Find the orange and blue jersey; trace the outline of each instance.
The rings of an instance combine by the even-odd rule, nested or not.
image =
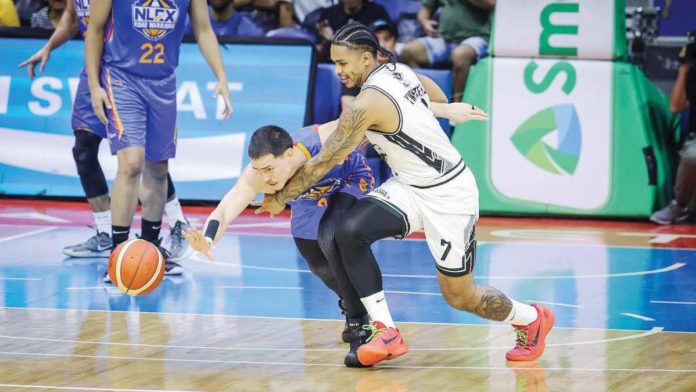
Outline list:
[[[106,27],[104,41],[103,65],[109,68],[117,68],[127,73],[145,78],[154,79],[164,78],[173,74],[178,64],[179,54],[184,32],[186,17],[189,11],[190,0],[118,0],[113,3],[111,15]]]
[[[303,239],[316,240],[318,236],[318,229],[321,218],[331,202],[331,197],[338,192],[349,193],[359,200],[371,191],[374,185],[374,179],[364,156],[353,150],[343,163],[334,167],[321,179],[304,193],[290,202],[292,215],[291,222],[291,232],[294,237]],[[296,131],[291,135],[295,146],[309,159],[318,154],[321,149],[322,145],[316,126],[309,126]]]

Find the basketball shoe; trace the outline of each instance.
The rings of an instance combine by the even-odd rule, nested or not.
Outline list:
[[[357,350],[361,345],[365,344],[371,333],[371,327],[369,323],[369,316],[366,315],[360,318],[347,318],[346,325],[348,329],[348,333],[350,348],[344,360],[344,364],[348,367],[360,368],[372,366],[370,365],[363,365],[358,359],[357,354]]]
[[[387,327],[382,323],[378,321],[374,321],[372,325],[368,325],[367,328],[371,335],[365,339],[366,343],[359,346],[356,351],[359,362],[365,366],[370,366],[384,360],[390,360],[407,353],[409,349],[397,329],[391,327]]]
[[[513,325],[517,337],[515,347],[506,353],[506,359],[510,361],[531,361],[537,359],[543,354],[545,347],[545,338],[551,330],[554,324],[555,316],[551,310],[535,304],[532,305],[537,310],[538,316],[536,320],[530,324],[522,326],[518,325]]]
[[[188,222],[177,221],[173,228],[171,229],[169,239],[168,238],[169,246],[170,260],[173,262],[178,262],[186,259],[194,253],[193,249],[185,238],[184,238],[182,233],[190,226]]]
[[[82,258],[97,257],[109,257],[112,249],[112,241],[110,235],[106,232],[98,232],[83,243],[65,247],[63,249],[64,254],[70,257]]]

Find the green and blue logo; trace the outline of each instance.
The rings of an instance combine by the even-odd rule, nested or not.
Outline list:
[[[579,160],[582,142],[580,124],[574,105],[570,104],[560,104],[542,110],[534,114],[518,127],[511,137],[511,141],[521,154],[536,166],[551,173],[571,175],[576,171]],[[548,140],[553,136],[557,136],[557,146],[551,147],[544,139]]]

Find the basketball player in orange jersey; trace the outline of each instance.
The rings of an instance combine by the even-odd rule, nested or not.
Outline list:
[[[534,360],[544,353],[546,336],[554,324],[554,314],[544,307],[517,302],[493,287],[474,284],[473,273],[476,252],[475,223],[478,217],[478,192],[473,175],[458,152],[444,134],[429,108],[433,101],[446,102],[446,96],[434,96],[407,65],[395,63],[393,54],[381,48],[373,31],[360,23],[352,22],[337,31],[332,41],[331,56],[342,82],[348,87],[361,86],[361,91],[351,106],[342,112],[337,130],[325,142],[320,152],[301,168],[281,191],[265,198],[261,211],[276,213],[344,158],[366,137],[385,158],[395,175],[356,204],[336,230],[336,238],[344,267],[372,320],[372,336],[356,350],[360,364],[367,366],[405,354],[408,348],[392,319],[383,290],[381,272],[370,247],[373,242],[386,237],[401,236],[423,230],[430,250],[436,262],[437,276],[443,297],[454,308],[473,313],[483,318],[511,323],[517,335],[516,345],[505,356],[510,361]],[[391,57],[392,63],[381,65],[375,60],[378,53]]]
[[[168,160],[176,155],[176,78],[175,74],[185,27],[186,15],[190,14],[194,34],[202,53],[217,79],[214,96],[221,96],[225,103],[223,117],[229,118],[232,112],[226,75],[223,66],[217,40],[212,29],[205,0],[100,0],[90,3],[90,19],[85,41],[86,66],[92,106],[97,117],[106,125],[111,151],[118,159],[118,170],[112,189],[112,242],[114,247],[127,240],[138,199],[138,192],[140,187],[140,199],[143,206],[141,238],[158,246],[162,215],[167,189]],[[174,275],[183,273],[181,266],[170,260],[166,252],[165,274]]]

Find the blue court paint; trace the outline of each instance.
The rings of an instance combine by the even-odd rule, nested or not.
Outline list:
[[[298,254],[290,237],[227,234],[216,249],[217,262],[183,261],[186,272],[183,277],[166,278],[156,292],[143,297],[131,298],[102,283],[101,278],[106,268],[106,259],[66,259],[61,252],[62,246],[83,241],[91,233],[85,228],[61,228],[56,230],[0,243],[0,277],[42,279],[38,280],[0,280],[0,306],[42,308],[120,310],[159,312],[337,319],[341,318],[336,296],[308,271],[307,265]],[[519,301],[532,300],[581,306],[575,307],[548,305],[556,312],[557,326],[569,327],[648,330],[653,327],[664,327],[666,331],[696,332],[696,305],[651,303],[657,301],[696,302],[696,251],[688,250],[603,247],[596,245],[549,245],[497,242],[479,245],[475,271],[477,283],[495,286]],[[434,266],[425,242],[384,240],[374,245],[374,250],[383,272],[385,290],[424,293],[439,293]],[[451,309],[439,295],[393,294],[386,296],[396,321],[483,324],[488,322],[472,315]],[[227,288],[222,286],[261,286],[302,287],[295,290]],[[665,272],[643,274],[647,271],[663,269],[678,263],[685,264]],[[620,313],[631,313],[652,318],[654,322],[625,316]],[[417,277],[393,277],[389,275],[405,275]],[[628,273],[633,276],[610,276]]]

